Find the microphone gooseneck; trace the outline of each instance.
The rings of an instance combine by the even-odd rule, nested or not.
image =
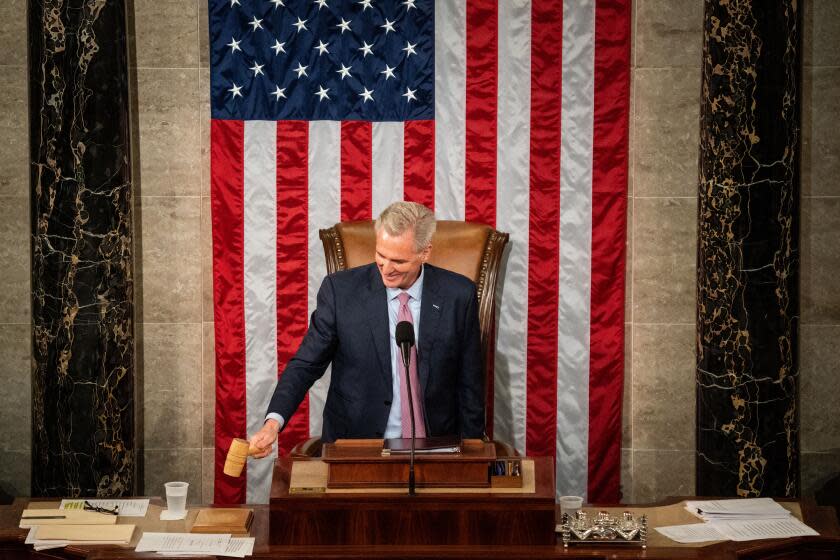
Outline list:
[[[415,431],[415,421],[412,390],[409,371],[410,367],[411,348],[415,345],[415,337],[413,325],[407,321],[401,321],[396,325],[395,334],[395,340],[400,348],[405,372],[405,378],[410,416],[411,434],[410,462],[409,471],[409,495],[415,495],[415,473],[414,469],[416,432]]]

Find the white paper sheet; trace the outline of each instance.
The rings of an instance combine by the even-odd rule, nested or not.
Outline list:
[[[697,523],[695,524],[666,526],[664,527],[656,527],[655,530],[672,540],[681,543],[692,543],[728,540],[725,536],[716,529],[714,524],[708,523]]]
[[[60,504],[59,509],[78,510],[83,510],[85,500],[97,507],[101,507],[107,509],[112,509],[118,505],[118,515],[122,517],[145,517],[149,506],[149,499],[63,499]]]
[[[241,537],[243,538],[232,537],[229,542],[228,546],[224,553],[216,555],[220,556],[242,558],[253,554],[255,539],[251,537]],[[168,552],[158,551],[157,554],[164,556],[203,556],[207,554],[201,552]]]
[[[232,537],[224,555],[227,556],[242,558],[252,555],[255,542],[255,538],[251,537]]]
[[[203,534],[181,533],[164,533],[144,532],[135,549],[136,552],[178,552],[195,553],[200,552],[208,554],[219,555],[225,554],[231,539],[231,534]]]
[[[788,519],[772,519],[728,521],[716,521],[709,523],[727,538],[734,541],[745,541],[763,539],[786,538],[800,536],[818,536],[817,532],[792,516]]]

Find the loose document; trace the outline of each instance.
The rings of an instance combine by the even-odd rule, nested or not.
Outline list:
[[[118,515],[122,517],[145,517],[149,506],[150,499],[63,499],[60,504],[59,509],[64,510],[84,510],[86,501],[93,506],[109,510],[118,507]]]
[[[144,532],[136,548],[136,552],[156,552],[163,555],[211,555],[243,558],[252,554],[255,540],[253,537],[233,537],[229,534],[160,533]]]
[[[770,498],[749,498],[745,499],[692,501],[686,502],[686,510],[703,519],[704,523],[697,524],[657,527],[656,530],[668,538],[681,543],[692,543],[722,540],[743,541],[804,536],[815,536],[819,534],[793,516],[791,512]]]

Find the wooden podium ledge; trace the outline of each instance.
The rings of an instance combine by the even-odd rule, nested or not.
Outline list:
[[[316,494],[320,493],[335,494],[355,494],[386,493],[407,495],[407,488],[377,488],[373,491],[369,488],[331,488],[327,487],[328,471],[328,465],[325,461],[315,460],[295,461],[292,465],[288,493],[293,494]],[[534,461],[530,459],[518,459],[522,465],[522,488],[506,487],[476,488],[470,487],[417,488],[417,494],[474,494],[478,493],[505,494],[533,494],[536,490]]]

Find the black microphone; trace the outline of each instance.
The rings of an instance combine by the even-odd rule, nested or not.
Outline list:
[[[395,334],[395,340],[401,351],[402,359],[407,373],[410,360],[410,350],[415,344],[415,335],[413,325],[407,321],[401,321],[396,325]]]
[[[415,344],[415,335],[413,325],[407,321],[401,321],[396,325],[395,334],[395,340],[400,348],[405,372],[405,378],[410,416],[411,432],[410,464],[409,473],[409,495],[415,495],[415,474],[414,469],[416,433],[415,432],[415,421],[412,392],[409,370],[410,370],[410,363],[411,349]],[[405,406],[404,402],[401,406]]]

